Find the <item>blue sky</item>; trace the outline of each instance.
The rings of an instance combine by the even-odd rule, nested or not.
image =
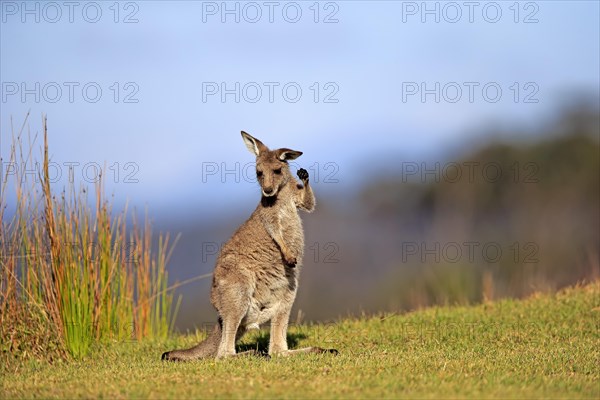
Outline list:
[[[6,160],[11,118],[19,126],[28,110],[32,132],[40,131],[42,112],[48,115],[52,159],[60,165],[70,162],[112,165],[106,192],[115,193],[118,204],[127,199],[134,205],[154,210],[219,205],[257,198],[258,194],[241,170],[253,159],[241,141],[240,130],[248,131],[272,147],[289,147],[305,152],[297,164],[320,170],[322,191],[351,186],[364,172],[364,164],[383,154],[382,161],[419,160],[465,143],[483,127],[533,124],[547,120],[570,93],[587,90],[598,94],[600,62],[599,2],[591,1],[488,2],[477,2],[471,14],[464,2],[429,2],[425,6],[439,14],[422,14],[422,2],[365,1],[321,2],[275,2],[271,23],[267,3],[227,2],[227,8],[239,10],[239,23],[235,14],[221,14],[224,2],[180,2],[146,1],[118,3],[118,16],[113,2],[79,2],[69,22],[69,9],[62,3],[27,2],[32,13],[23,15],[23,2],[3,2],[0,29],[0,116],[1,154]],[[239,104],[233,95],[208,94],[207,89],[235,89],[239,81]],[[234,170],[240,162],[239,173],[208,175],[215,165]],[[325,175],[335,170],[335,181],[323,182]],[[422,101],[421,88],[434,90]],[[34,91],[21,98],[23,86]],[[83,178],[83,171],[75,167],[75,177]],[[263,96],[254,103],[259,87]],[[273,88],[273,102],[269,101],[269,88]],[[125,183],[127,175],[138,183]],[[297,87],[303,92],[295,102]],[[123,23],[127,16],[137,22]],[[73,88],[72,103],[69,98],[69,87]],[[338,22],[325,23],[326,16]]]

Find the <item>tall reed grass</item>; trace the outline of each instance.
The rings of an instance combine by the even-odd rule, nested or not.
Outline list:
[[[2,350],[7,353],[23,343],[13,343],[16,337],[28,337],[17,330],[28,330],[32,335],[45,329],[56,332],[62,347],[76,359],[85,356],[94,342],[166,337],[172,328],[178,304],[174,304],[172,292],[168,286],[167,262],[174,245],[167,234],[158,236],[156,248],[147,215],[143,225],[137,222],[134,214],[130,219],[127,209],[115,214],[110,202],[105,199],[101,176],[91,197],[88,188],[71,181],[63,191],[57,194],[52,191],[46,117],[43,118],[43,140],[41,165],[33,155],[37,137],[28,135],[26,144],[23,132],[27,122],[27,116],[18,134],[13,131],[8,161],[4,160],[0,193],[0,326],[0,337],[3,342]],[[14,193],[9,190],[8,181],[14,182]],[[27,318],[32,311],[41,318]],[[12,215],[5,220],[7,208]]]

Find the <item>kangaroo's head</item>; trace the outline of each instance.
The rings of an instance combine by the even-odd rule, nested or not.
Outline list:
[[[242,130],[241,134],[247,147],[256,157],[256,170],[257,180],[260,185],[263,196],[268,197],[276,196],[283,187],[291,180],[293,180],[287,161],[295,159],[300,156],[302,152],[285,148],[270,150],[260,141]]]

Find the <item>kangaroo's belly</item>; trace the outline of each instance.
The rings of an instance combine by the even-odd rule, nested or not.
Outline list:
[[[271,267],[257,272],[254,290],[250,300],[249,308],[243,322],[248,329],[256,328],[261,324],[265,323],[272,319],[275,315],[284,310],[291,308],[296,296],[299,270],[296,268],[284,267],[282,264],[281,268],[275,268]]]

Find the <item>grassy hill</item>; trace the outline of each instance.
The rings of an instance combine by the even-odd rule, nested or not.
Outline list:
[[[525,300],[506,300],[469,307],[437,307],[400,315],[385,315],[360,319],[346,319],[327,325],[291,326],[288,339],[293,347],[311,345],[337,348],[341,355],[304,355],[291,358],[266,359],[255,357],[241,357],[220,362],[209,360],[190,363],[164,363],[159,360],[162,351],[197,342],[202,334],[173,338],[166,342],[129,342],[100,346],[82,361],[57,361],[52,364],[31,360],[0,369],[0,398],[31,397],[179,398],[190,397],[263,398],[388,398],[407,397],[430,398],[537,398],[541,397],[600,398],[600,281],[588,285],[567,289],[553,295],[539,294]],[[269,339],[265,330],[245,338],[242,347],[264,347]]]

